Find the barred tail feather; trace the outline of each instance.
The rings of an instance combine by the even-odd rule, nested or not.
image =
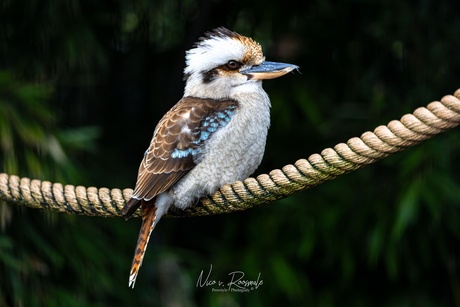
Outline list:
[[[142,201],[141,210],[142,208],[142,223],[134,256],[130,272],[129,281],[129,287],[134,288],[135,283],[140,267],[141,267],[144,256],[150,236],[155,226],[157,221],[157,217],[156,213],[157,209],[155,205],[151,203]]]

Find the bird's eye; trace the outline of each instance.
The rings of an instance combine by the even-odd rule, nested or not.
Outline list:
[[[226,65],[228,69],[232,70],[236,70],[240,68],[241,67],[241,63],[238,63],[240,62],[234,60],[230,60]]]

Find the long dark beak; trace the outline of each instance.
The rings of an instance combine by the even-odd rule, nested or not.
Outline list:
[[[259,65],[253,66],[245,70],[240,71],[240,73],[248,76],[248,79],[255,80],[272,79],[280,77],[290,72],[295,69],[300,68],[296,65],[284,63],[273,62],[265,61]]]

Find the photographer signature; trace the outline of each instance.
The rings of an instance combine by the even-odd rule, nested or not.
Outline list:
[[[257,289],[263,284],[263,280],[261,278],[261,273],[258,274],[257,279],[251,279],[245,278],[245,273],[241,271],[233,271],[228,274],[229,278],[224,281],[212,278],[211,276],[213,267],[211,263],[209,271],[208,269],[206,275],[203,269],[197,279],[196,287],[199,288],[211,287],[213,292],[249,292]]]

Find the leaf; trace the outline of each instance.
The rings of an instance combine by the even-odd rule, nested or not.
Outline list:
[[[396,213],[395,222],[392,231],[392,238],[397,241],[401,238],[405,231],[407,227],[415,221],[417,217],[419,208],[420,196],[420,179],[415,179],[411,184],[404,193],[398,203],[398,209]]]

